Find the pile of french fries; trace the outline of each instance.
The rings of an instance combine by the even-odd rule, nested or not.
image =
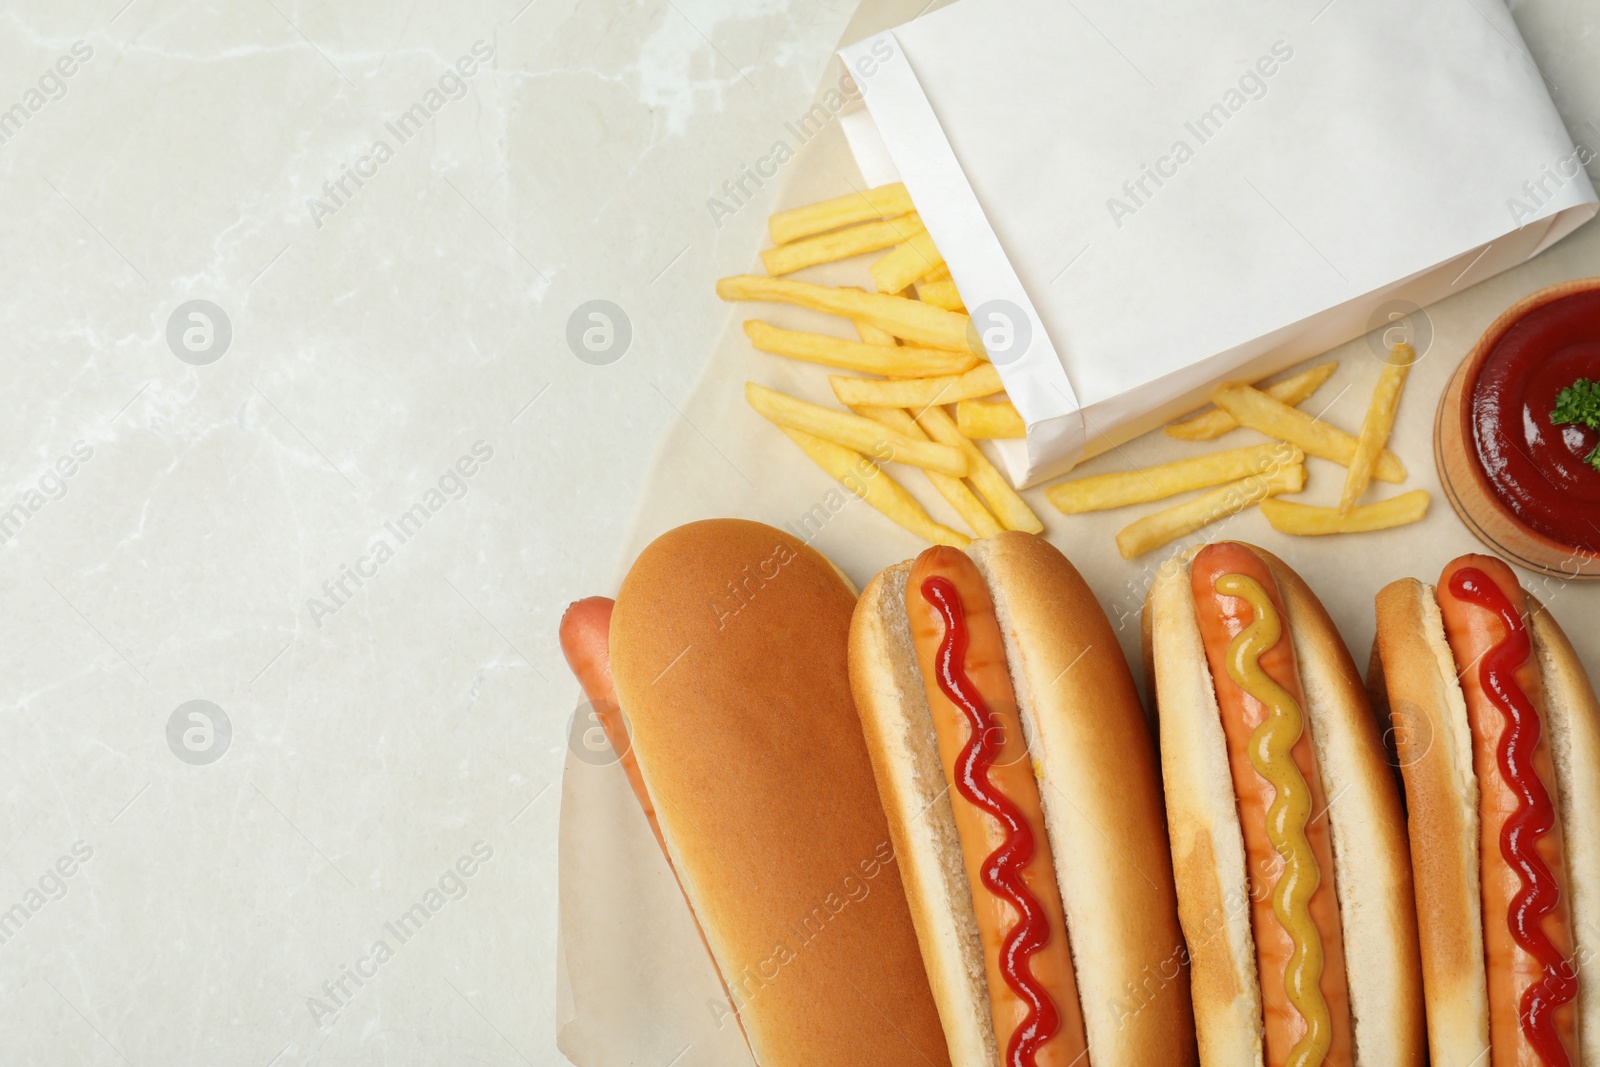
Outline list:
[[[761,253],[768,276],[742,275],[720,279],[716,290],[723,300],[786,304],[831,314],[852,322],[860,341],[794,330],[753,318],[744,329],[756,350],[853,373],[829,376],[832,391],[846,412],[814,404],[747,381],[746,400],[824,470],[899,525],[931,542],[966,547],[973,536],[989,537],[1007,528],[1042,533],[1043,523],[973,442],[980,437],[1023,436],[1022,419],[1004,398],[999,375],[973,337],[970,321],[943,259],[922,224],[903,185],[897,183],[775,214],[768,222],[774,246]],[[935,521],[907,490],[877,466],[891,462],[919,468],[970,529],[970,535]],[[852,287],[826,286],[783,277],[802,269],[873,252],[885,252],[870,267],[876,293]]]
[[[1042,533],[1043,523],[973,442],[986,439],[1023,438],[1026,427],[976,336],[952,277],[902,184],[897,183],[774,214],[768,222],[774,246],[760,253],[768,275],[732,275],[716,284],[721,299],[793,305],[851,321],[860,341],[790,329],[755,318],[743,324],[753,346],[764,353],[852,372],[828,378],[841,412],[747,381],[746,401],[829,474],[899,525],[928,541],[962,547],[1007,528]],[[1349,434],[1300,409],[1333,375],[1338,364],[1324,363],[1262,388],[1246,382],[1225,382],[1210,396],[1215,407],[1165,428],[1168,437],[1193,442],[1210,441],[1243,426],[1272,440],[1139,470],[1065,480],[1046,489],[1050,503],[1067,515],[1142,504],[1205,489],[1196,496],[1133,521],[1115,538],[1121,555],[1130,560],[1256,505],[1280,532],[1302,535],[1367,532],[1419,521],[1427,511],[1429,493],[1417,489],[1374,504],[1359,504],[1373,480],[1400,484],[1408,476],[1399,459],[1386,448],[1414,351],[1402,343],[1391,350],[1358,435]],[[917,467],[970,529],[970,535],[935,521],[908,491],[879,467],[887,462]],[[876,292],[786,278],[796,271],[869,253],[883,253],[869,268]],[[1320,506],[1281,499],[1305,490],[1307,455],[1348,468],[1338,505]]]
[[[1409,344],[1392,347],[1358,435],[1351,435],[1299,409],[1336,371],[1337,363],[1324,363],[1262,389],[1240,382],[1223,383],[1212,392],[1214,408],[1167,427],[1167,436],[1186,441],[1209,441],[1242,426],[1275,440],[1264,444],[1215,452],[1142,470],[1081,478],[1058,483],[1047,490],[1047,498],[1066,515],[1156,501],[1201,488],[1210,491],[1136,520],[1117,535],[1118,549],[1129,560],[1255,505],[1278,531],[1303,536],[1380,530],[1418,521],[1426,514],[1430,494],[1418,489],[1371,505],[1357,504],[1374,479],[1399,484],[1408,476],[1399,458],[1385,448],[1394,424],[1403,385],[1416,356]],[[1316,456],[1348,468],[1339,505],[1317,506],[1280,499],[1306,488],[1305,456]]]

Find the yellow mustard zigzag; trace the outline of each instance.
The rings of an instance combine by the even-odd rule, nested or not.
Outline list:
[[[1281,619],[1269,595],[1254,579],[1232,573],[1216,580],[1216,591],[1246,600],[1253,608],[1253,621],[1229,644],[1226,667],[1231,680],[1268,710],[1265,718],[1252,735],[1248,755],[1255,770],[1276,791],[1267,816],[1267,838],[1285,863],[1272,896],[1273,911],[1294,945],[1285,975],[1288,999],[1307,1025],[1307,1031],[1290,1052],[1286,1067],[1314,1067],[1324,1061],[1333,1038],[1329,1006],[1319,986],[1325,963],[1321,936],[1310,913],[1310,901],[1321,880],[1321,872],[1305,830],[1311,818],[1311,791],[1291,753],[1304,730],[1304,714],[1298,703],[1261,668],[1260,659],[1282,637]]]

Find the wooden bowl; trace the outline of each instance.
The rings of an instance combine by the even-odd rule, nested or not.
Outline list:
[[[1560,283],[1533,293],[1510,307],[1491,324],[1458,368],[1440,400],[1434,435],[1435,459],[1443,491],[1459,517],[1478,539],[1500,556],[1531,570],[1566,579],[1600,579],[1600,554],[1564,544],[1526,525],[1496,494],[1481,465],[1473,440],[1471,402],[1482,366],[1504,334],[1527,314],[1553,301],[1580,292],[1600,289],[1600,278],[1586,278]]]

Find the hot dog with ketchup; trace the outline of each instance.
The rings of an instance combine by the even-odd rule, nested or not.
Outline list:
[[[1358,672],[1322,606],[1295,573],[1270,554],[1240,542],[1220,542],[1186,552],[1166,563],[1151,586],[1144,613],[1146,661],[1159,714],[1167,813],[1181,918],[1192,968],[1193,1001],[1201,1058],[1206,1067],[1351,1067],[1356,1064],[1412,1065],[1424,1063],[1422,995],[1409,862],[1399,797]]]
[[[1390,720],[1407,798],[1433,1062],[1475,1062],[1491,1067],[1573,1067],[1600,1063],[1600,982],[1586,976],[1581,942],[1600,926],[1600,856],[1595,855],[1600,812],[1600,712],[1593,689],[1560,628],[1499,558],[1474,554],[1447,564],[1435,587],[1408,578],[1385,587],[1377,598],[1378,629],[1370,681]]]
[[[1119,645],[1093,594],[1065,557],[1037,536],[1009,531],[963,550],[937,546],[880,573],[862,594],[851,625],[850,678],[953,1063],[962,1067],[1043,1067],[1194,1064],[1196,1057],[1185,960],[1164,830],[1153,741]]]

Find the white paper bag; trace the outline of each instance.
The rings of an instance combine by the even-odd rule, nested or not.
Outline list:
[[[1366,0],[1154,3],[1123,0],[964,0],[841,51],[866,100],[844,126],[867,182],[905,181],[1029,430],[1027,442],[1007,442],[1002,454],[1017,484],[1032,484],[1201,404],[1220,380],[1266,376],[1523,261],[1566,235],[1597,211],[1584,148],[1575,150],[1514,23],[1499,0]]]

